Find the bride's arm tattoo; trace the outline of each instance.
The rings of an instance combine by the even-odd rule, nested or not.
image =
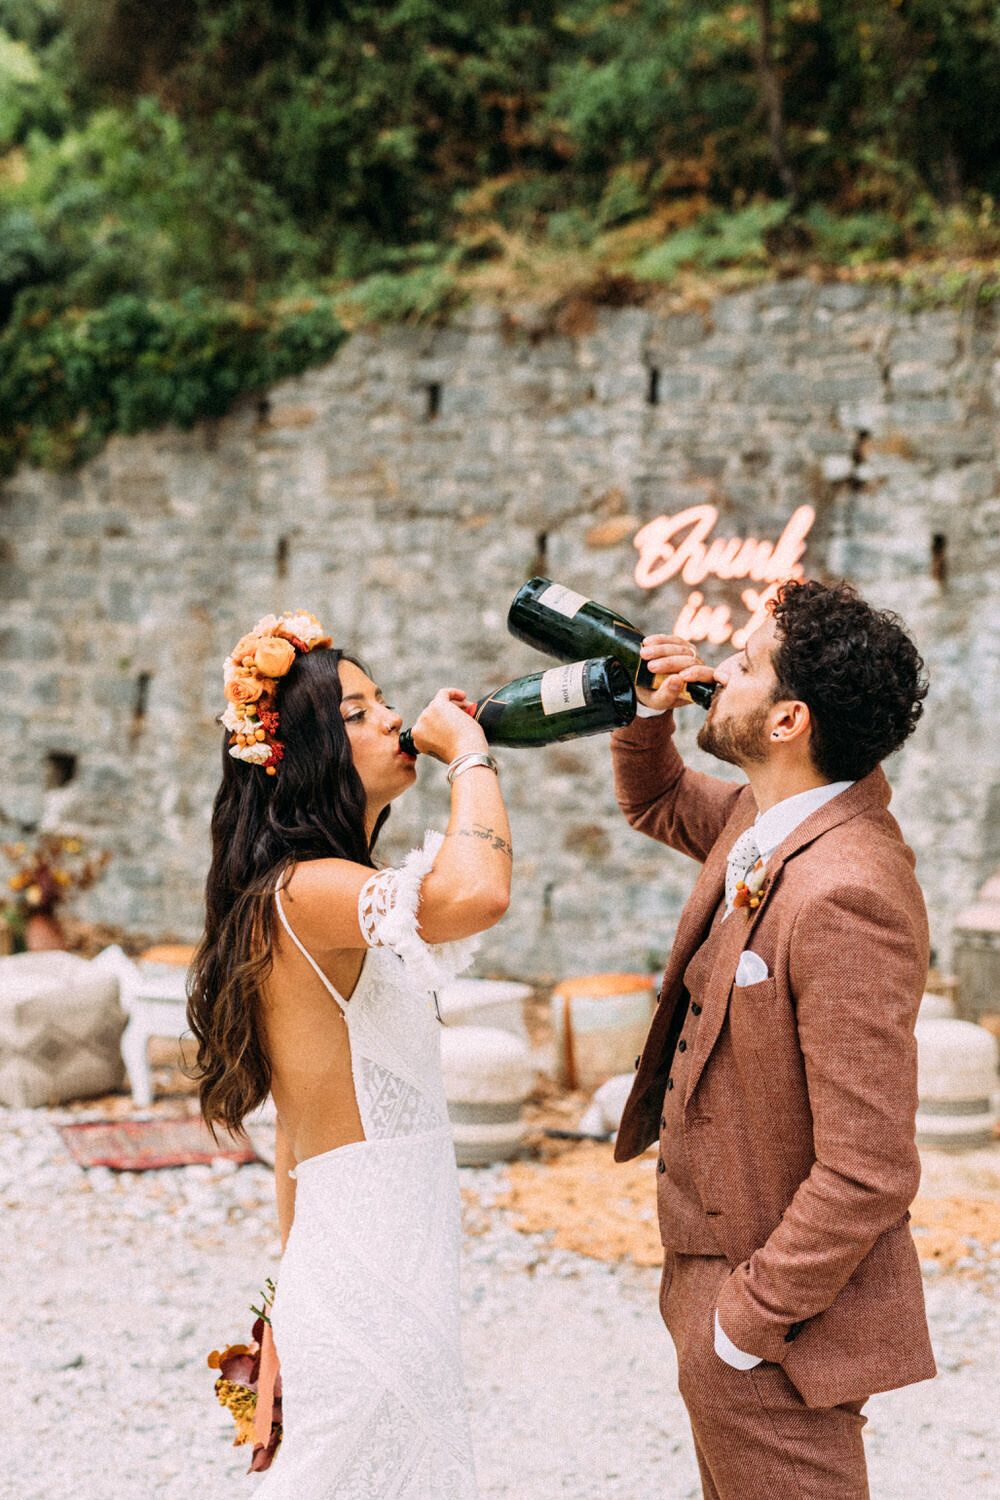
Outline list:
[[[481,825],[475,825],[471,828],[460,828],[455,831],[455,835],[476,838],[489,843],[492,848],[506,854],[509,858],[513,859],[513,851],[511,843],[495,833],[492,828],[486,828]]]

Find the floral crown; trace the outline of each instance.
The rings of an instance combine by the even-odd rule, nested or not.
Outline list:
[[[232,734],[229,753],[235,758],[264,768],[268,775],[274,775],[284,753],[284,746],[278,738],[279,716],[276,706],[278,680],[287,674],[298,653],[307,653],[318,647],[331,647],[332,641],[312,614],[302,610],[264,617],[243,637],[223,663],[224,691],[229,704],[220,721]]]

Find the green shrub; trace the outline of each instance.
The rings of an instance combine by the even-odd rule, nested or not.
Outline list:
[[[38,297],[23,297],[19,311],[0,338],[0,468],[9,471],[22,459],[58,467],[69,467],[94,454],[111,432],[133,433],[171,423],[187,429],[201,418],[224,414],[240,393],[263,388],[333,355],[345,335],[328,299],[258,307],[219,302],[194,291],[173,302],[152,302],[130,295],[116,296],[98,310],[51,309]]]
[[[345,315],[354,314],[364,323],[386,323],[427,322],[439,319],[460,301],[460,288],[455,271],[446,265],[429,265],[402,272],[379,272],[364,279],[348,291],[341,299]]]
[[[661,244],[653,247],[640,256],[633,267],[633,273],[638,279],[670,282],[683,265],[709,270],[731,265],[762,266],[768,261],[767,233],[781,225],[788,218],[789,206],[784,200],[753,204],[733,213],[714,212],[706,214],[692,224],[676,232]]]

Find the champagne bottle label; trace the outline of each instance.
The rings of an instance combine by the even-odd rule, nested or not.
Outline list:
[[[541,676],[539,687],[542,708],[545,715],[560,713],[584,707],[588,700],[585,681],[585,674],[588,663],[581,661],[548,670]]]
[[[586,597],[558,584],[551,584],[537,598],[538,605],[571,619],[590,601]]]

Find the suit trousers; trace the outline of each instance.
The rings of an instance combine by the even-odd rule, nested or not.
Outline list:
[[[666,1251],[659,1308],[677,1351],[679,1389],[689,1414],[705,1500],[870,1500],[861,1432],[866,1420],[861,1413],[864,1401],[849,1402],[833,1408],[808,1408],[779,1364],[764,1362],[749,1370],[736,1370],[714,1352],[714,1320],[718,1292],[730,1269],[725,1257],[682,1254]]]

